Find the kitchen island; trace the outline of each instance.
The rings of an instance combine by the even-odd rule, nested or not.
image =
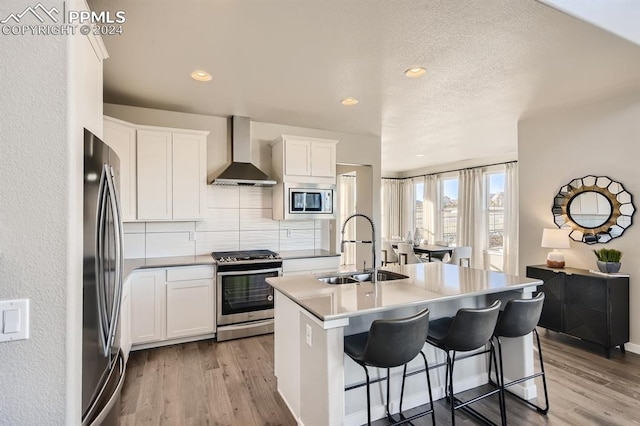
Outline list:
[[[274,368],[278,383],[278,390],[300,425],[353,425],[366,423],[366,396],[363,369],[343,354],[343,337],[366,331],[374,319],[407,317],[425,308],[430,308],[431,319],[454,315],[460,307],[485,307],[498,298],[504,302],[516,298],[530,298],[541,281],[500,273],[461,267],[438,262],[410,265],[388,266],[383,269],[404,275],[404,279],[334,285],[326,283],[309,274],[266,279],[275,288],[275,307]],[[531,336],[510,340],[504,345],[506,377],[522,377],[533,372],[533,348]],[[483,355],[459,361],[456,365],[455,375],[456,391],[473,388],[487,382],[487,363]],[[428,402],[424,374],[417,374],[407,378],[403,410]],[[381,381],[372,386],[372,419],[383,418],[386,383]],[[392,369],[391,411],[397,413],[402,369]],[[444,368],[432,370],[431,376],[434,399],[444,397]],[[532,380],[513,387],[514,391],[528,399],[536,396],[536,389]],[[444,353],[425,344],[424,351],[431,365],[444,361]],[[387,370],[370,368],[371,379],[385,376]],[[409,372],[422,368],[422,362],[418,358],[409,365]]]

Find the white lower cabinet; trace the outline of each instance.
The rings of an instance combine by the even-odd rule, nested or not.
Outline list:
[[[191,266],[138,271],[133,273],[131,281],[131,338],[133,345],[154,346],[154,343],[164,344],[179,339],[209,335],[215,332],[215,291],[213,266],[205,265]]]
[[[157,270],[147,270],[133,273],[131,283],[131,339],[133,344],[138,344],[162,340],[164,332],[162,317],[163,319],[165,280],[165,269],[159,269]]]
[[[126,361],[128,359],[132,344],[131,333],[131,278],[124,281],[123,287],[122,300],[120,310],[120,322],[119,329],[120,337],[119,342]]]

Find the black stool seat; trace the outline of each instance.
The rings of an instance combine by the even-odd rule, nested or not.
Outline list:
[[[429,310],[425,309],[412,317],[397,319],[373,321],[369,331],[344,337],[344,351],[351,359],[364,368],[366,376],[367,392],[367,406],[368,424],[371,424],[370,401],[370,381],[367,366],[387,369],[387,398],[386,407],[387,417],[395,424],[400,424],[408,422],[418,417],[431,414],[433,424],[435,425],[434,411],[427,360],[425,356],[421,351],[429,329]],[[430,409],[406,418],[402,412],[403,396],[407,364],[419,354],[422,354],[425,366],[430,405]],[[400,420],[396,421],[389,412],[390,368],[404,366],[400,405]]]
[[[501,419],[502,424],[506,423],[504,412],[503,394],[502,389],[499,385],[494,389],[465,402],[455,398],[453,391],[453,373],[456,352],[465,352],[483,348],[489,343],[490,365],[492,361],[497,367],[496,353],[491,339],[497,323],[501,302],[497,301],[489,307],[476,309],[472,308],[465,308],[459,309],[455,317],[438,319],[431,322],[427,342],[445,352],[447,357],[446,368],[445,392],[450,405],[452,420],[452,424],[455,424],[455,410],[462,408],[466,410],[477,418],[486,423],[493,423],[488,419],[473,409],[468,405],[495,394],[499,395]],[[484,351],[479,354],[487,353]]]
[[[503,392],[508,391],[512,395],[523,401],[534,408],[539,412],[543,414],[547,414],[549,409],[547,386],[540,341],[536,328],[542,312],[545,295],[541,292],[535,298],[529,299],[518,299],[510,300],[506,305],[504,310],[500,313],[493,336],[498,344],[498,358],[500,362],[499,376],[498,380]],[[540,372],[505,383],[503,370],[502,337],[513,338],[526,336],[532,332],[536,338],[537,343],[540,367]],[[508,390],[508,387],[540,376],[542,377],[545,403],[544,407],[535,404]],[[489,371],[489,377],[491,380],[491,368]]]

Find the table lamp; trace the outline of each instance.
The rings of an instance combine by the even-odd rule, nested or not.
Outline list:
[[[543,233],[541,247],[546,248],[552,248],[553,250],[547,255],[546,265],[551,268],[565,268],[565,259],[563,254],[557,249],[563,249],[570,248],[570,242],[568,236],[569,230],[561,229],[554,229],[544,228]]]

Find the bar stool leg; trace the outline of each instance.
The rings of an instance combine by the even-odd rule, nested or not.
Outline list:
[[[495,365],[496,371],[496,375],[497,385],[499,389],[499,400],[501,415],[501,421],[503,426],[507,424],[506,412],[505,391],[504,385],[503,364],[502,350],[500,338],[497,338],[498,344],[498,348],[500,364],[499,367],[496,355],[495,346],[491,339],[489,342],[491,346],[490,365],[491,367],[491,357]]]
[[[535,328],[533,331],[536,337],[540,364],[541,370],[545,400],[545,408],[536,407],[537,411],[543,414],[547,414],[549,410],[549,404],[547,387],[546,376],[544,369],[544,365],[542,355],[540,340],[539,335]]]
[[[365,371],[366,376],[367,404],[367,424],[371,426],[371,415],[370,394],[370,379],[368,371],[368,369],[363,364],[363,367]]]
[[[435,418],[435,412],[433,404],[432,390],[431,386],[429,370],[428,363],[426,357],[426,356],[421,350],[420,354],[422,355],[424,362],[425,366],[425,370],[427,381],[427,387],[429,396],[430,408],[431,409],[432,425],[434,426],[436,425]],[[404,387],[404,382],[403,384],[403,389]],[[401,400],[401,405],[402,403],[402,398]],[[406,365],[405,368],[406,370]]]
[[[452,358],[448,350],[447,352],[447,364],[449,396],[449,401],[451,413],[452,421],[452,426],[455,426],[455,402],[453,390],[453,371],[455,359],[455,351]]]

